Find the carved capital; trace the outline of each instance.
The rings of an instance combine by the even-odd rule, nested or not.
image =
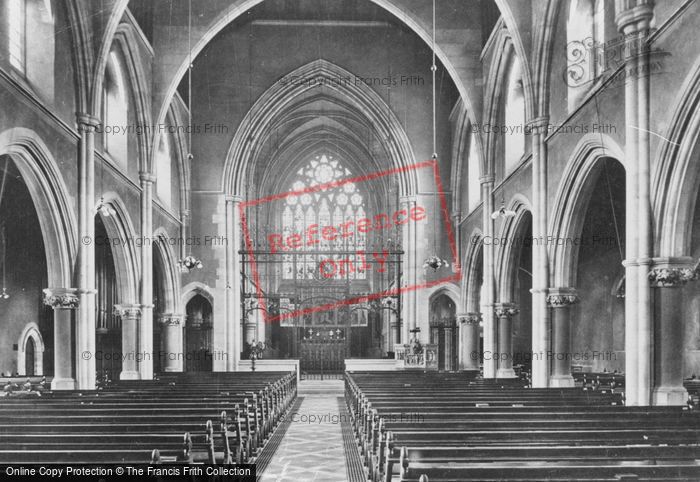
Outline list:
[[[115,305],[113,311],[114,315],[119,317],[123,319],[135,319],[141,316],[141,305],[135,304],[119,304]]]
[[[700,264],[690,257],[668,257],[664,258],[653,258],[648,274],[648,278],[652,287],[657,288],[668,288],[681,287],[688,282],[697,280],[700,274],[699,269]]]
[[[183,315],[177,314],[170,313],[166,314],[159,315],[158,321],[161,325],[166,326],[178,326],[182,323]]]
[[[679,287],[684,285],[690,281],[694,281],[698,279],[698,272],[692,268],[679,268],[654,268],[648,273],[648,277],[651,283],[652,287],[661,288]]]
[[[577,291],[573,288],[553,288],[548,291],[546,298],[546,302],[549,307],[556,308],[567,307],[575,304],[580,301]]]
[[[516,304],[509,303],[500,303],[495,305],[494,312],[495,316],[499,318],[506,317],[510,318],[520,313],[520,311]]]
[[[79,304],[78,290],[73,288],[48,288],[43,290],[44,296],[43,300],[45,305],[51,306],[54,309],[73,309],[78,308]]]
[[[464,314],[458,315],[458,319],[461,324],[471,325],[474,326],[478,326],[482,319],[481,313],[475,312],[472,312]]]

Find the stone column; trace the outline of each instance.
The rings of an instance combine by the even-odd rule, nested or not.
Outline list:
[[[499,303],[495,306],[494,313],[498,321],[498,361],[497,365],[498,367],[496,375],[497,378],[516,378],[513,366],[512,325],[512,318],[520,312],[517,306],[511,303]],[[496,358],[492,352],[490,358]]]
[[[267,324],[264,318],[263,310],[257,310],[253,313],[255,314],[256,336],[256,341],[264,343],[266,340],[267,329]]]
[[[654,268],[649,272],[648,276],[654,291],[655,308],[654,313],[655,324],[654,331],[654,383],[652,399],[654,405],[685,405],[688,399],[688,394],[683,385],[683,349],[684,321],[682,317],[682,310],[684,306],[682,288],[687,282],[696,280],[698,275],[692,267],[692,258],[656,258]]]
[[[533,259],[532,288],[532,349],[533,353],[532,362],[532,386],[539,388],[547,387],[550,367],[548,361],[544,355],[550,350],[550,319],[546,299],[549,282],[549,263],[546,243],[533,243],[532,254]],[[528,124],[531,135],[532,150],[533,154],[532,159],[533,218],[532,233],[534,239],[544,239],[547,235],[547,148],[545,140],[548,132],[548,117],[543,116],[534,119]]]
[[[648,48],[645,44],[650,23],[653,16],[653,3],[645,0],[622,0],[616,3],[616,22],[618,29],[625,37],[625,67],[627,74],[625,89],[625,104],[626,212],[625,309],[625,363],[627,404],[644,406],[651,404],[652,350],[651,292],[647,277],[651,263],[652,248],[650,184],[649,119],[649,75],[639,74],[648,64]]]
[[[256,342],[257,330],[257,318],[256,313],[260,310],[256,307],[258,306],[257,300],[251,298],[246,301],[245,324],[245,341],[248,345],[252,344]]]
[[[571,288],[554,288],[549,290],[547,298],[547,304],[552,310],[552,349],[546,358],[551,360],[551,366],[550,387],[571,387],[575,386],[574,380],[571,373],[570,307],[580,300],[575,289]]]
[[[79,305],[78,290],[71,288],[50,288],[44,290],[44,303],[54,309],[54,373],[51,385],[51,390],[75,390],[75,381],[72,368],[73,360],[73,349],[72,332],[73,314]],[[90,356],[95,358],[94,353]]]
[[[122,346],[122,369],[120,376],[120,380],[138,380],[140,376],[138,369],[136,356],[139,349],[137,342],[138,339],[139,321],[141,314],[141,307],[137,304],[118,304],[114,306],[114,314],[121,318]]]
[[[482,250],[483,256],[483,290],[484,295],[481,304],[483,312],[483,351],[491,355],[483,359],[483,378],[495,378],[497,365],[492,355],[497,352],[496,323],[494,314],[495,274],[493,241],[494,233],[493,220],[491,216],[494,210],[493,193],[494,175],[481,177],[481,195],[483,203],[482,212],[484,241]]]
[[[388,351],[394,351],[394,345],[400,343],[401,332],[400,325],[398,321],[397,316],[395,312],[391,311],[389,314],[389,334]]]
[[[444,325],[444,349],[445,353],[444,357],[445,363],[444,369],[447,371],[455,370],[454,364],[453,351],[453,329],[452,320],[446,320],[446,322]]]
[[[96,127],[100,124],[99,119],[87,114],[79,114],[77,119],[80,136],[79,160],[78,171],[79,181],[78,204],[78,228],[80,241],[78,251],[78,292],[79,300],[78,319],[76,329],[76,380],[78,389],[95,389],[96,371],[95,350],[96,344],[95,335],[96,331],[95,268],[94,222],[95,206],[94,184],[95,180],[94,167],[94,136]],[[88,358],[87,353],[93,354]]]
[[[402,238],[402,244],[404,252],[403,259],[403,287],[416,286],[417,254],[417,242],[415,222],[410,222],[403,225]],[[403,293],[402,306],[403,311],[402,322],[402,343],[409,343],[411,336],[411,330],[417,326],[417,298],[415,290],[411,289]],[[400,200],[400,208],[406,210],[407,214],[412,209],[416,207],[416,200],[414,196],[403,196]]]
[[[161,336],[163,340],[163,353],[156,354],[161,358],[161,364],[164,372],[182,372],[184,356],[183,349],[182,324],[183,315],[177,314],[161,314],[158,320],[161,326]]]
[[[226,236],[227,240],[226,249],[226,329],[227,337],[226,342],[227,360],[226,371],[234,371],[238,370],[242,345],[241,340],[241,323],[242,319],[241,306],[241,266],[239,250],[241,246],[242,235],[240,225],[240,205],[242,198],[238,196],[227,196],[225,200],[226,204]]]
[[[141,235],[143,240],[141,250],[141,290],[140,294],[141,300],[141,321],[139,329],[139,351],[142,355],[139,365],[139,372],[142,380],[153,380],[153,359],[155,355],[153,345],[153,294],[152,290],[153,276],[153,261],[152,257],[153,245],[153,224],[152,217],[153,185],[155,178],[152,174],[145,172],[140,172],[141,190]]]
[[[479,370],[480,353],[479,350],[479,324],[481,320],[481,313],[472,312],[457,316],[460,323],[460,336],[461,344],[460,351],[461,369],[467,371],[475,371]]]

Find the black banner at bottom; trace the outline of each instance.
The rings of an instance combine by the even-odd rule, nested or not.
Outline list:
[[[20,482],[42,480],[67,481],[103,481],[107,482],[118,481],[164,481],[189,481],[256,482],[256,467],[252,464],[213,465],[209,464],[156,464],[152,465],[144,464],[10,464],[0,466],[0,480]]]

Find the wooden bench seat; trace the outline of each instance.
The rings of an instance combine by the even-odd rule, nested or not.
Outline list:
[[[463,480],[630,480],[700,480],[700,416],[695,412],[677,407],[624,407],[621,394],[603,390],[561,389],[532,389],[492,382],[483,382],[465,386],[457,376],[441,387],[444,380],[429,382],[423,377],[412,378],[409,374],[377,374],[373,376],[348,374],[346,378],[346,398],[356,436],[371,480],[417,480],[424,474],[430,481]]]

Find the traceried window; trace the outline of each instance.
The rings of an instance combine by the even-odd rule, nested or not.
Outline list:
[[[13,0],[8,2],[7,1],[8,13],[7,17],[9,22],[8,35],[9,59],[11,65],[21,73],[25,73],[26,51],[26,5],[25,0]]]
[[[305,232],[309,226],[317,224],[321,230],[324,226],[338,226],[349,221],[355,222],[367,217],[365,199],[354,183],[346,183],[336,187],[288,197],[282,214],[282,227],[285,238],[292,234]],[[330,258],[338,263],[342,260],[348,259],[355,265],[356,257],[354,253],[364,251],[367,242],[366,233],[356,231],[353,235],[345,238],[339,236],[332,241],[321,238],[313,250],[303,247],[296,250],[294,254],[285,254],[283,258],[283,280],[297,280],[314,279],[319,276],[319,264],[322,260]],[[293,191],[298,191],[350,177],[352,173],[331,156],[322,155],[316,157],[305,166],[298,170],[296,179],[289,188]],[[333,279],[366,280],[366,272],[352,269],[336,271]]]

